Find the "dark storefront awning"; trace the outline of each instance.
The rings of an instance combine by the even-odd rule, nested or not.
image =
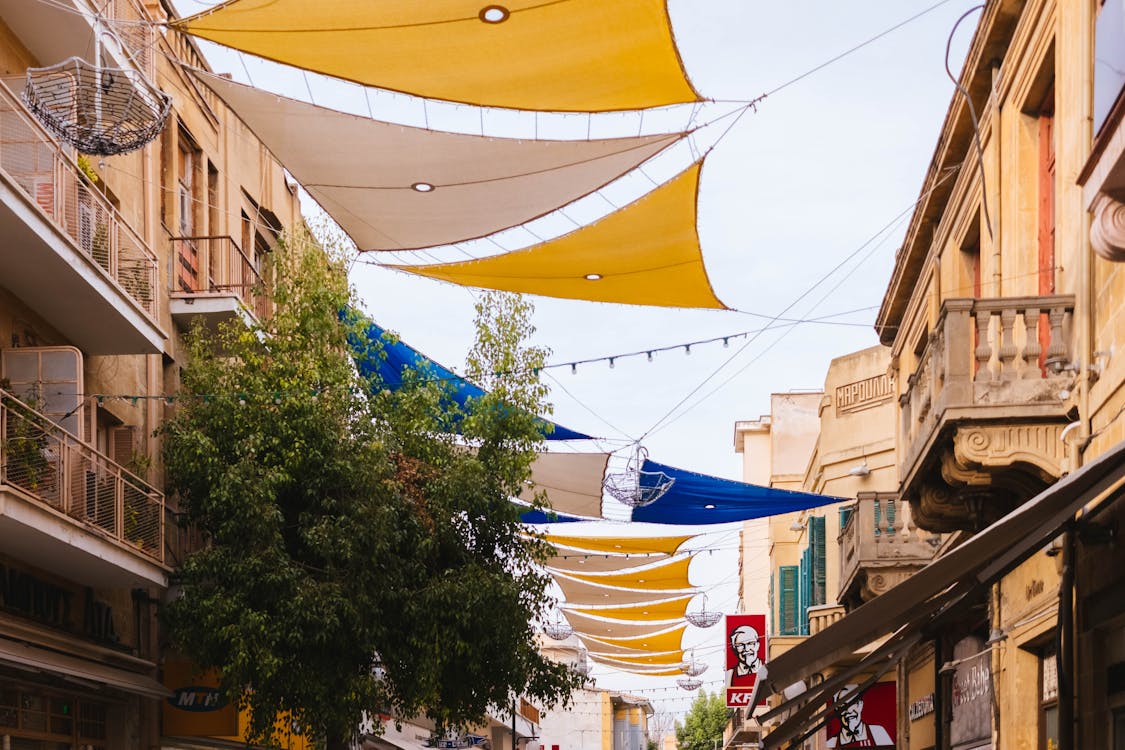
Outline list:
[[[0,664],[7,664],[23,670],[53,674],[99,686],[106,686],[145,697],[162,699],[171,695],[171,691],[155,680],[142,674],[35,647],[0,638]]]
[[[763,722],[783,716],[785,720],[764,739],[765,749],[776,748],[822,721],[824,701],[834,688],[859,672],[884,672],[960,602],[987,587],[1047,545],[1085,506],[1125,493],[1125,441],[1083,467],[1060,480],[1028,502],[929,565],[903,583],[857,609],[829,627],[775,658],[759,672],[758,690],[782,696],[784,703],[760,717]],[[806,690],[802,678],[839,663],[860,648],[890,635],[884,642],[852,668]]]

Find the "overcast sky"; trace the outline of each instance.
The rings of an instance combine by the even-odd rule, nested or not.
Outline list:
[[[975,3],[949,0],[923,17],[769,97],[731,129],[705,161],[701,180],[698,227],[707,269],[719,298],[742,312],[686,311],[535,298],[536,343],[552,350],[551,362],[566,362],[678,344],[759,329],[775,315],[797,319],[858,312],[763,333],[658,429],[652,428],[740,348],[746,339],[659,354],[650,364],[644,357],[580,366],[574,375],[568,367],[549,371],[556,421],[583,432],[624,442],[640,438],[655,461],[730,478],[740,478],[740,458],[733,450],[733,422],[768,413],[770,393],[821,388],[830,359],[877,343],[872,324],[953,89],[944,69],[946,41],[956,19]],[[740,0],[669,0],[669,8],[682,58],[697,90],[713,100],[752,100],[934,4],[937,0],[792,1],[772,4]],[[474,291],[363,264],[352,275],[369,314],[406,342],[441,363],[459,369],[472,340]],[[695,546],[724,549],[702,554],[692,569],[693,583],[711,590],[711,604],[730,610],[736,604],[737,536],[727,528]],[[611,674],[598,668],[599,686],[645,691],[659,708],[683,709],[693,696],[676,691],[673,680]],[[203,42],[214,68],[246,81],[304,99],[303,90]],[[702,679],[720,679],[718,628],[689,634],[688,645],[713,646],[712,667]],[[954,40],[953,69],[957,72],[973,26],[966,22]],[[175,0],[183,13],[194,13],[212,4],[198,0]],[[823,281],[825,274],[851,256],[843,268]],[[314,100],[326,103],[314,81]]]

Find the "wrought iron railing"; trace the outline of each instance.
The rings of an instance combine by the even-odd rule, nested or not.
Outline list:
[[[247,309],[261,319],[267,316],[270,310],[270,299],[266,292],[266,283],[254,263],[242,250],[232,236],[217,236],[173,237],[175,264],[175,271],[173,275],[173,291],[192,294],[215,293],[226,293],[236,295]]]
[[[0,167],[11,179],[73,243],[86,256],[127,296],[131,298],[155,321],[158,307],[157,282],[157,258],[150,248],[76,164],[69,154],[35,119],[15,94],[0,82]]]
[[[6,391],[0,391],[0,484],[31,501],[44,505],[158,562],[164,561],[164,497],[162,493]]]

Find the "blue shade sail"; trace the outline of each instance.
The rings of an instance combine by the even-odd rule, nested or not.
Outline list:
[[[645,459],[640,476],[641,487],[654,486],[666,477],[675,480],[665,494],[651,504],[632,509],[632,521],[637,522],[690,525],[735,522],[770,516],[844,502],[843,498],[765,487],[691,472]]]
[[[536,510],[530,510],[520,515],[522,523],[535,524],[587,522],[602,520],[600,519],[582,518],[555,513],[550,511]]]
[[[373,322],[367,325],[367,334],[372,346],[365,348],[363,342],[352,339],[353,356],[360,374],[367,378],[377,377],[384,387],[393,390],[402,387],[404,369],[426,372],[432,378],[448,382],[450,398],[465,410],[471,400],[480,398],[486,395],[484,390],[423,355],[404,343],[385,336],[386,331]],[[547,420],[540,420],[543,426],[541,430],[546,440],[589,440],[591,436],[572,430]],[[548,425],[553,425],[554,429],[550,430]]]

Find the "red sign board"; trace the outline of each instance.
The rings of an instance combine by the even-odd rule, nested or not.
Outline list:
[[[827,748],[852,748],[863,747],[896,748],[897,712],[896,682],[880,682],[870,686],[859,695],[855,696],[858,686],[853,684],[844,686],[834,694],[829,702],[831,709],[830,718],[826,724]]]
[[[767,655],[766,618],[765,614],[741,614],[739,615],[727,615],[725,619],[726,663],[727,686],[726,691],[726,703],[728,707],[750,707],[756,681],[758,668],[764,665]],[[763,695],[758,703],[764,703]]]

